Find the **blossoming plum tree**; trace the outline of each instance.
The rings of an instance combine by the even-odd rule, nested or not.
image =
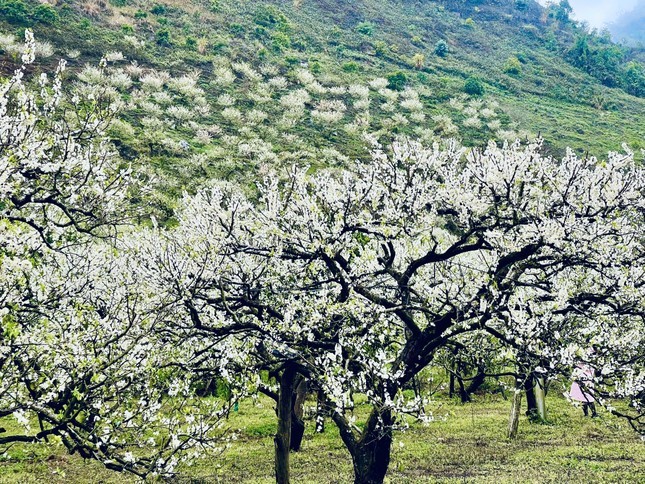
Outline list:
[[[65,65],[62,61],[52,79],[41,73],[34,88],[23,78],[34,57],[34,40],[29,30],[22,66],[0,89],[0,418],[14,417],[24,429],[0,428],[0,447],[9,448],[13,443],[58,439],[72,452],[102,461],[106,466],[144,476],[151,473],[171,474],[179,460],[179,452],[206,446],[222,446],[217,425],[223,410],[212,402],[194,400],[189,379],[181,373],[181,347],[167,348],[151,329],[165,314],[131,268],[129,257],[115,248],[114,240],[126,215],[128,190],[132,185],[131,172],[113,152],[104,133],[117,107],[97,91],[63,91],[63,73]]]
[[[540,155],[540,141],[524,146],[513,144],[468,151],[452,143],[427,149],[415,142],[401,141],[388,152],[376,146],[370,163],[357,163],[346,170],[309,171],[295,168],[284,177],[270,172],[251,195],[232,185],[216,185],[186,199],[178,230],[169,236],[192,260],[189,268],[175,273],[177,296],[192,318],[184,331],[243,332],[250,360],[281,365],[281,391],[291,392],[293,375],[302,374],[323,392],[332,416],[353,459],[356,483],[382,483],[387,470],[393,430],[404,421],[396,416],[409,413],[425,419],[423,398],[406,399],[402,390],[444,348],[466,334],[484,333],[511,351],[543,363],[545,372],[568,374],[577,355],[585,355],[590,343],[597,347],[593,361],[606,396],[642,396],[643,382],[642,258],[643,170],[635,164],[631,154],[610,153],[605,163],[568,153],[561,161]],[[278,482],[288,482],[289,405],[278,404],[279,425],[276,441],[276,475]],[[356,426],[352,413],[354,393],[365,394],[373,410],[363,427]]]

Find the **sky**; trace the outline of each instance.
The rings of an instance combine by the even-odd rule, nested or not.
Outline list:
[[[620,14],[633,8],[638,2],[638,0],[569,0],[574,12],[574,16],[576,20],[583,20],[588,22],[592,27],[601,28],[617,18]],[[548,0],[540,0],[544,5]]]

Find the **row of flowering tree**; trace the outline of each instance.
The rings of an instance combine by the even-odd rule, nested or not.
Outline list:
[[[454,144],[429,148],[404,140],[386,152],[375,146],[371,163],[313,173],[295,168],[285,176],[270,172],[249,196],[242,187],[218,183],[185,200],[176,230],[151,232],[153,242],[168,238],[163,248],[156,246],[145,259],[161,253],[163,272],[157,291],[170,291],[183,312],[181,327],[173,322],[170,331],[182,339],[195,335],[218,342],[223,334],[236,335],[243,366],[272,368],[281,375],[276,444],[276,478],[287,483],[291,400],[296,374],[304,375],[320,390],[353,460],[356,483],[382,483],[388,466],[392,436],[404,413],[423,418],[423,399],[406,400],[402,391],[444,348],[472,334],[486,334],[517,360],[533,362],[540,376],[569,375],[574,364],[584,362],[599,370],[595,390],[600,397],[634,397],[633,425],[637,426],[643,387],[643,355],[642,284],[643,173],[630,154],[610,154],[606,162],[578,158],[571,152],[561,160],[540,156],[540,144],[495,146],[467,152]],[[362,427],[357,426],[352,413],[356,393],[366,395],[372,412]]]
[[[630,154],[610,154],[604,162],[568,154],[560,160],[542,156],[540,142],[467,151],[452,142],[427,148],[405,139],[386,149],[373,145],[371,161],[314,173],[305,168],[269,171],[253,188],[217,182],[184,199],[173,229],[126,227],[128,193],[137,188],[131,172],[113,154],[101,133],[113,114],[108,100],[74,93],[63,100],[62,67],[50,82],[44,75],[35,91],[23,83],[24,68],[3,86],[0,116],[1,265],[0,417],[12,415],[25,426],[25,433],[0,433],[0,445],[59,437],[71,451],[140,475],[173,473],[180,458],[204,454],[225,444],[219,421],[227,406],[196,397],[193,381],[203,374],[226,380],[236,395],[259,389],[277,398],[276,481],[288,483],[294,389],[302,377],[310,381],[337,427],[352,458],[356,483],[381,483],[386,475],[394,430],[403,426],[407,415],[426,420],[424,397],[406,398],[403,389],[443,351],[483,340],[543,378],[569,374],[576,363],[586,363],[598,370],[593,393],[642,432],[645,331],[643,320],[643,172]],[[355,394],[366,395],[371,414],[358,426],[352,412]],[[268,389],[258,376],[261,369],[272,371],[280,385]],[[618,411],[610,406],[615,397],[631,401],[631,409]],[[28,43],[25,64],[32,61]]]
[[[28,30],[21,68],[0,85],[0,418],[14,417],[21,429],[0,427],[0,447],[5,450],[17,443],[59,440],[73,453],[102,461],[107,467],[140,475],[172,473],[182,457],[200,448],[223,446],[219,420],[225,408],[192,398],[189,380],[181,369],[182,347],[166,348],[162,336],[153,330],[165,314],[159,302],[147,293],[127,254],[117,252],[115,242],[131,214],[127,199],[139,189],[131,169],[115,155],[104,132],[116,113],[114,104],[99,91],[89,92],[65,83],[65,65],[63,61],[51,78],[44,74],[32,80],[24,79],[34,60],[35,41]]]

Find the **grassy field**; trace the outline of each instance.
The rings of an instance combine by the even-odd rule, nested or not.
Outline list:
[[[645,482],[645,443],[622,422],[605,413],[598,419],[583,418],[581,411],[560,398],[549,398],[549,425],[531,424],[523,418],[520,423],[519,435],[515,441],[506,440],[505,433],[510,403],[499,397],[481,397],[474,404],[462,405],[446,400],[437,400],[433,406],[436,421],[427,426],[413,425],[406,433],[397,433],[388,478],[390,483],[449,482],[531,482],[628,483]],[[176,483],[227,483],[232,482],[273,483],[273,446],[272,435],[275,429],[275,416],[270,400],[261,399],[256,405],[249,401],[243,402],[229,421],[230,428],[241,430],[237,443],[223,455],[199,462],[193,467],[183,469]],[[43,445],[26,447],[13,447],[0,463],[0,483],[118,483],[135,482],[131,477],[110,472],[94,462],[85,462],[76,456],[68,456],[62,447]],[[313,435],[313,424],[309,421],[302,451],[292,456],[293,483],[351,483],[351,461],[340,440],[337,429],[329,422],[324,434]]]

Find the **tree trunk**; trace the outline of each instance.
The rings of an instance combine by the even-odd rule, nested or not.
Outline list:
[[[521,409],[521,405],[522,393],[519,388],[514,391],[512,402],[511,411],[509,419],[508,438],[513,440],[517,435],[518,428],[519,424],[519,417]]]
[[[295,386],[295,390],[292,396],[292,415],[291,432],[290,449],[293,451],[300,451],[305,429],[305,425],[303,417],[304,413],[304,405],[307,393],[307,382],[304,377],[300,376]]]
[[[485,369],[481,368],[478,368],[478,372],[472,380],[466,390],[469,395],[474,394],[482,385],[485,381],[486,377],[485,373]]]
[[[542,421],[546,421],[546,413],[545,390],[545,382],[543,377],[538,377],[534,379],[534,392],[536,399],[537,412],[539,417]]]
[[[534,379],[532,375],[530,375],[524,378],[524,388],[526,393],[527,399],[527,410],[526,414],[530,421],[535,421],[539,419],[537,404],[534,388]]]
[[[471,400],[470,396],[465,387],[464,382],[461,376],[457,376],[457,380],[459,385],[459,391],[460,395],[461,403],[467,403],[471,402]]]
[[[527,415],[532,422],[542,422],[546,420],[545,387],[545,383],[543,378],[534,376],[536,375],[532,373],[525,379],[524,385],[527,396]]]
[[[392,440],[392,418],[390,410],[380,414],[374,410],[368,420],[367,425],[361,436],[361,438],[354,447],[352,454],[353,464],[354,470],[355,484],[382,484],[384,480],[389,465]]]
[[[297,375],[296,371],[293,365],[287,364],[280,379],[280,391],[277,405],[278,427],[274,440],[275,446],[275,475],[277,484],[290,484],[290,461],[289,457],[290,449],[292,417],[292,396],[294,392]]]

